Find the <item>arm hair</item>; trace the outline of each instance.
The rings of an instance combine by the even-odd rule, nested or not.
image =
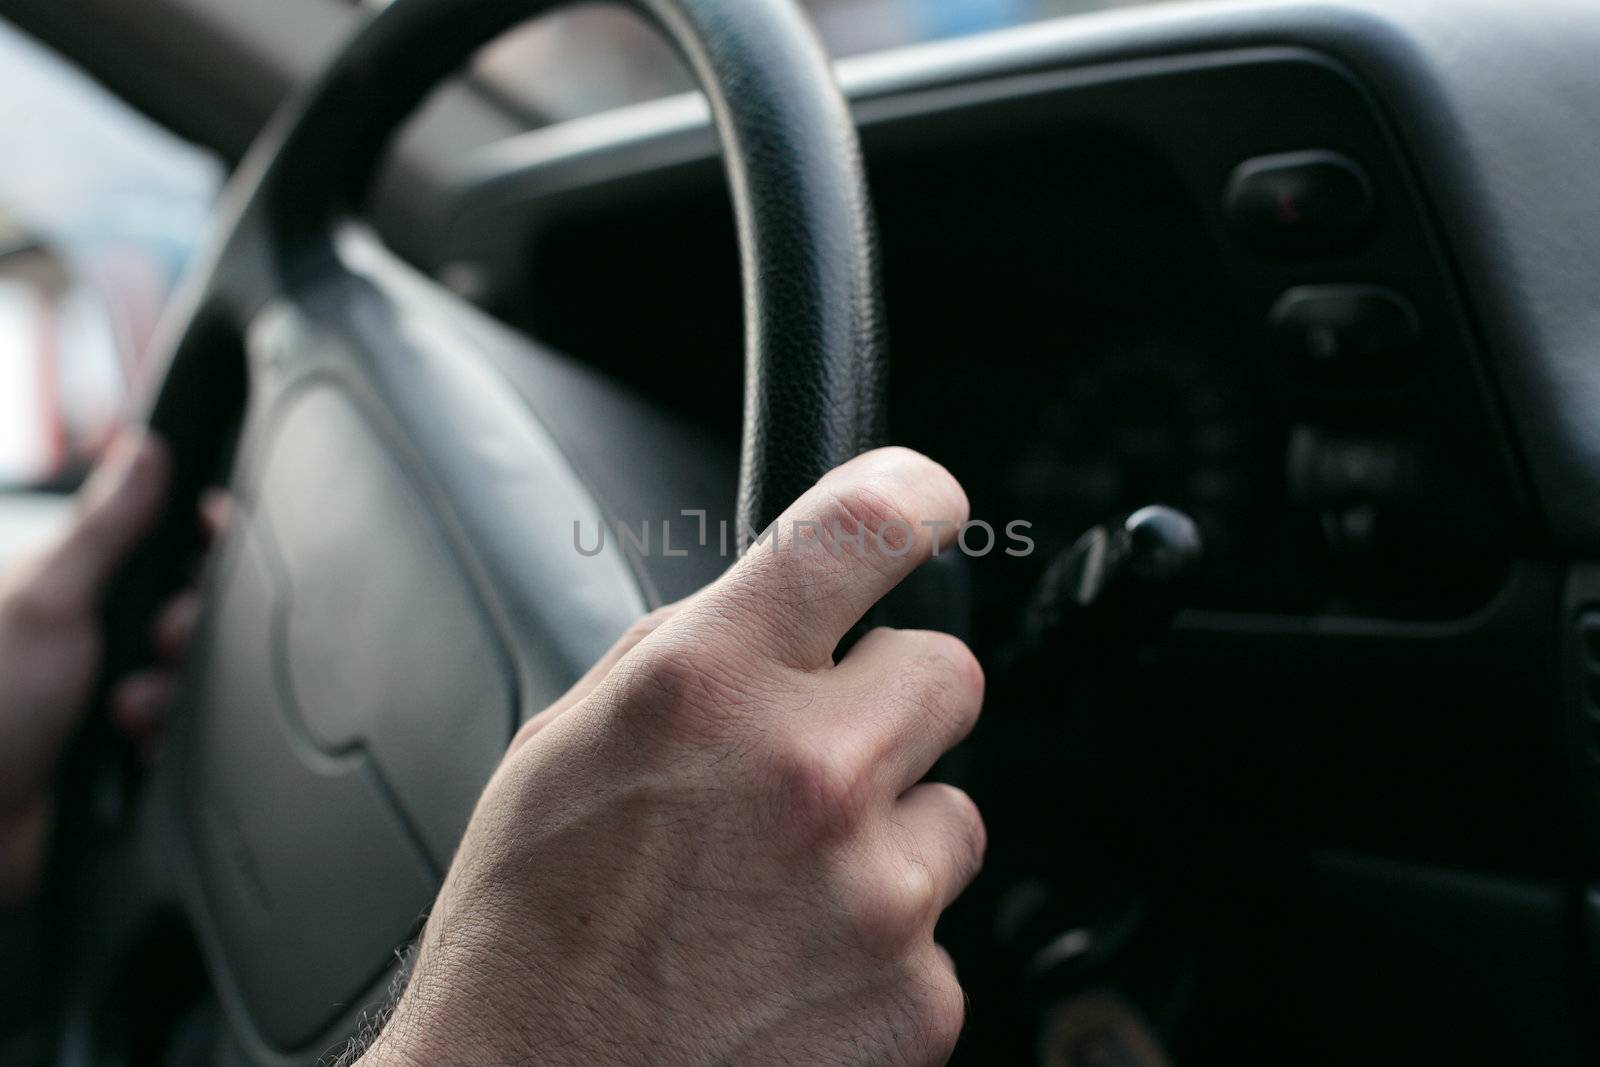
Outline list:
[[[325,1056],[319,1063],[321,1067],[354,1067],[380,1036],[393,1014],[411,976],[417,954],[417,947],[414,943],[396,952],[398,965],[392,977],[387,995],[382,1006],[375,1011],[364,1012],[357,1033],[351,1037],[339,1054],[330,1060]]]

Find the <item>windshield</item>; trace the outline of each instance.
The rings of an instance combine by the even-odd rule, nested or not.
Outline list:
[[[575,7],[531,23],[487,49],[477,66],[482,86],[537,124],[560,121],[688,89],[688,77],[655,31],[627,9],[599,3]],[[1152,0],[809,0],[808,7],[829,50],[838,58],[926,41],[967,35],[1070,14],[1147,3]]]

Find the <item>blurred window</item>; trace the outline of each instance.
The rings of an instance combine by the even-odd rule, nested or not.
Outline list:
[[[7,147],[0,171],[0,488],[65,488],[76,482],[127,410],[159,312],[206,228],[225,173],[218,159],[168,134],[34,41],[0,20],[0,142]]]

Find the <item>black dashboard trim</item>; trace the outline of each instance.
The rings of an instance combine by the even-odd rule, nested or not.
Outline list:
[[[1564,555],[1600,552],[1600,432],[1586,416],[1600,407],[1600,362],[1589,357],[1584,323],[1600,319],[1600,295],[1581,283],[1600,241],[1600,143],[1576,124],[1582,99],[1600,96],[1592,79],[1575,81],[1587,62],[1583,41],[1600,40],[1600,9],[1558,0],[1508,10],[1484,0],[1449,5],[1351,0],[1339,3],[1194,3],[1099,14],[841,61],[837,71],[864,129],[906,115],[1097,78],[1133,76],[1173,64],[1240,61],[1263,55],[1309,55],[1346,72],[1370,98],[1433,216],[1429,230],[1461,291],[1451,296],[1480,331],[1487,360],[1476,373],[1494,387],[1496,421],[1515,428],[1510,455],[1527,482],[1519,502]],[[541,197],[698,164],[713,151],[704,105],[695,97],[679,95],[519,135],[462,158],[452,171],[428,244],[451,256],[449,235],[475,216],[520,201],[535,214]],[[1512,40],[1525,47],[1538,69],[1516,67]],[[1538,214],[1540,190],[1563,210]]]

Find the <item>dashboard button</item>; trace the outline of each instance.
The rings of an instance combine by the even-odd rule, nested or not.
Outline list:
[[[1270,312],[1270,329],[1286,360],[1291,375],[1312,384],[1342,386],[1379,386],[1400,384],[1412,374],[1418,361],[1421,331],[1413,306],[1397,293],[1381,287],[1361,285],[1300,286],[1283,293]]]
[[[1353,244],[1367,232],[1373,216],[1374,198],[1371,182],[1360,166],[1346,156],[1330,151],[1307,151],[1249,159],[1237,167],[1230,177],[1225,194],[1225,207],[1230,224],[1252,247],[1269,252],[1310,253],[1333,251]]]

